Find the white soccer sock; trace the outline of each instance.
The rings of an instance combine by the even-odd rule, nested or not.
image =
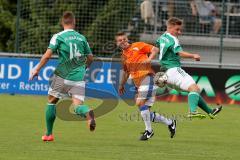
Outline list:
[[[155,113],[155,115],[154,122],[158,123],[162,122],[160,123],[163,123],[167,125],[171,125],[172,124],[172,120],[167,118],[162,115],[158,114],[160,113]]]
[[[150,117],[150,112],[148,109],[146,110],[141,111],[141,115],[145,124],[146,130],[149,130],[147,131],[152,132],[151,122]]]

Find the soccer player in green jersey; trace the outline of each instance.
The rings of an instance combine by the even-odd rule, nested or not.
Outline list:
[[[81,116],[86,118],[89,127],[91,131],[95,130],[96,124],[93,111],[87,105],[83,105],[84,100],[85,96],[85,85],[84,78],[87,66],[88,68],[93,59],[93,56],[91,50],[85,37],[74,30],[75,26],[75,17],[72,12],[66,11],[63,15],[61,21],[64,30],[58,33],[53,35],[49,44],[48,48],[35,69],[32,73],[30,80],[39,75],[38,74],[41,69],[47,62],[51,57],[53,53],[57,53],[59,57],[59,63],[55,70],[50,87],[48,91],[48,103],[46,107],[46,125],[47,129],[46,133],[42,138],[43,141],[53,141],[54,139],[52,130],[56,115],[56,104],[58,100],[66,96],[71,96],[74,107],[75,113]]]
[[[209,117],[213,119],[215,115],[221,111],[222,106],[213,109],[209,107],[200,94],[200,90],[198,86],[190,75],[185,72],[181,67],[180,58],[190,58],[199,61],[201,56],[198,54],[192,54],[188,52],[184,52],[180,44],[179,45],[178,37],[182,32],[182,20],[175,17],[171,17],[167,22],[167,31],[158,38],[156,42],[156,46],[160,49],[159,59],[161,67],[161,70],[163,70],[167,76],[167,84],[172,87],[172,88],[189,92],[188,97],[188,103],[190,108],[190,112],[188,117],[193,118],[195,117],[200,118],[205,118],[205,115],[196,111],[198,106],[209,115]]]

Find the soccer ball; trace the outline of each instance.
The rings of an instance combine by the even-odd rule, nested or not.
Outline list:
[[[156,74],[154,78],[154,82],[157,86],[161,88],[165,86],[167,82],[168,77],[167,76],[164,72],[160,72],[156,73]]]

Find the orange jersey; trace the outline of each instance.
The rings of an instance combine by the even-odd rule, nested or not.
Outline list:
[[[149,63],[142,63],[148,59],[148,55],[151,51],[153,47],[152,45],[144,43],[145,42],[135,42],[137,43],[132,43],[130,47],[128,49],[124,50],[123,49],[122,58],[123,68],[125,72],[128,72],[133,80],[134,83],[136,87],[139,87],[141,83],[141,82],[146,75],[154,73],[151,67],[151,64]]]

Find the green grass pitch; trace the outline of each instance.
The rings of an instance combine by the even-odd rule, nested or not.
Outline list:
[[[45,128],[44,113],[46,97],[36,96],[20,96],[0,95],[0,160],[46,160],[50,159],[63,160],[81,159],[86,160],[137,160],[144,159],[165,160],[169,159],[178,160],[240,160],[240,120],[239,116],[240,106],[234,105],[224,106],[223,110],[216,119],[212,120],[208,118],[203,120],[191,120],[180,119],[178,123],[176,138],[170,139],[167,127],[161,124],[153,124],[155,134],[151,140],[143,142],[138,140],[141,131],[144,129],[144,124],[135,117],[130,120],[128,115],[133,115],[137,111],[137,107],[129,107],[125,102],[121,101],[116,109],[109,113],[97,119],[97,128],[95,132],[91,133],[86,127],[86,123],[77,121],[73,122],[56,119],[54,134],[55,136],[55,141],[50,143],[45,143],[40,140]],[[188,109],[186,103],[176,103],[158,102],[154,105],[153,109],[169,115],[174,114],[182,115],[186,114]],[[85,103],[96,107],[100,100],[87,100]],[[128,117],[124,117],[127,113]]]

